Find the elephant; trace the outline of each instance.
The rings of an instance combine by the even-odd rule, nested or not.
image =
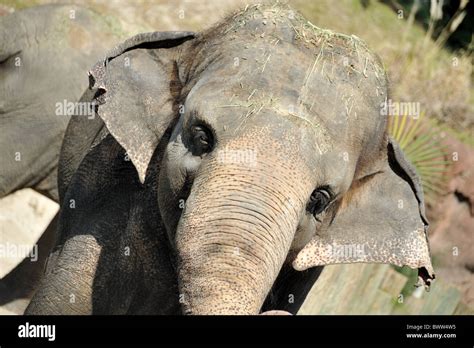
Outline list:
[[[103,17],[88,9],[72,5],[43,5],[18,11],[0,18],[0,126],[2,133],[0,140],[0,198],[20,189],[32,188],[57,202],[57,169],[60,149],[69,119],[73,112],[70,106],[78,100],[88,85],[86,71],[111,48],[127,36],[118,25],[114,26]]]
[[[93,120],[73,117],[68,126],[60,155],[58,188],[60,197],[59,240],[50,257],[46,273],[25,314],[129,314],[252,315],[270,311],[297,312],[323,265],[346,263],[388,263],[418,269],[419,283],[428,287],[435,277],[430,260],[422,186],[416,171],[387,132],[387,116],[380,111],[390,92],[383,64],[361,39],[316,27],[286,4],[251,5],[202,32],[156,32],[140,34],[115,47],[89,71],[90,86],[83,100],[95,102],[97,115]]]
[[[88,85],[87,70],[110,49],[129,35],[121,29],[119,23],[111,17],[106,18],[88,9],[73,5],[44,5],[25,9],[0,17],[0,198],[23,188],[31,188],[57,202],[59,198],[57,190],[57,171],[60,149],[67,125],[76,103]],[[19,298],[30,298],[43,272],[44,264],[54,244],[56,236],[56,219],[53,219],[37,244],[39,255],[37,262],[26,259],[11,272],[0,280],[0,306]],[[0,244],[11,242],[0,237]]]

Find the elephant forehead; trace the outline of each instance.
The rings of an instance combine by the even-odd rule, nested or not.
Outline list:
[[[188,118],[191,118],[193,114],[197,114],[210,125],[217,127],[217,132],[223,129],[234,130],[233,135],[246,128],[256,126],[265,127],[283,135],[294,133],[300,138],[309,143],[315,144],[317,153],[322,155],[332,149],[332,137],[337,137],[340,143],[345,144],[345,135],[349,126],[346,115],[337,103],[331,103],[315,102],[312,108],[307,105],[305,97],[301,99],[296,95],[285,93],[276,93],[272,90],[251,89],[237,89],[231,84],[218,78],[211,78],[199,83],[188,97],[186,104]]]
[[[201,49],[197,51],[204,59],[193,59],[194,64],[199,66],[199,82],[194,86],[200,98],[205,100],[204,111],[219,115],[226,115],[218,108],[231,110],[232,115],[243,113],[252,120],[260,111],[271,108],[279,118],[285,117],[298,123],[304,123],[317,130],[315,135],[319,140],[325,137],[334,138],[348,146],[355,139],[362,139],[379,131],[381,105],[387,97],[387,83],[383,67],[377,58],[360,39],[316,27],[286,6],[269,6],[263,5],[250,7],[225,21],[219,26],[203,34]],[[209,111],[209,107],[217,109]]]
[[[286,125],[291,125],[310,130],[322,147],[317,151],[322,154],[329,150],[330,138],[336,138],[344,144],[349,137],[362,137],[354,132],[363,132],[367,129],[377,127],[376,119],[381,117],[377,105],[367,95],[366,91],[355,88],[352,80],[342,80],[337,83],[329,79],[319,71],[312,71],[312,61],[305,57],[299,66],[287,64],[271,64],[271,56],[266,67],[257,67],[252,63],[243,62],[241,67],[235,68],[223,63],[209,69],[192,88],[186,101],[186,108],[200,112],[202,116],[209,119],[212,125],[219,117],[219,122],[236,122],[240,125],[251,124],[265,111],[273,115],[273,119],[266,119],[273,124],[286,120]],[[375,86],[373,93],[377,93]]]
[[[250,128],[258,128],[270,130],[274,138],[278,138],[283,144],[286,138],[288,143],[295,144],[295,138],[299,139],[298,142],[313,143],[319,146],[318,153],[322,154],[328,151],[332,145],[326,127],[325,120],[321,120],[309,113],[299,105],[283,101],[279,98],[262,92],[255,91],[245,98],[244,96],[223,97],[215,94],[202,98],[190,98],[186,105],[187,111],[184,122],[185,126],[190,123],[195,115],[214,128],[218,136],[229,137],[235,137]]]
[[[353,172],[354,161],[358,156],[348,155],[347,161],[344,154],[354,154],[356,150],[350,143],[350,138],[346,133],[347,124],[342,122],[337,135],[329,123],[331,118],[320,118],[313,114],[309,114],[307,109],[290,106],[271,96],[256,93],[249,100],[236,97],[230,101],[223,101],[216,95],[202,99],[198,99],[188,105],[184,118],[184,127],[191,123],[195,115],[213,128],[217,139],[218,146],[217,151],[219,156],[233,162],[234,157],[239,160],[243,157],[252,163],[268,162],[269,165],[288,165],[296,171],[293,177],[302,179],[299,175],[308,176],[305,180],[313,186],[320,181],[336,186],[345,180],[347,175]]]

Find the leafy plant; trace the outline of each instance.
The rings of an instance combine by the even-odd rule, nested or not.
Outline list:
[[[392,137],[397,141],[407,157],[416,168],[420,176],[427,201],[431,201],[441,194],[445,193],[447,184],[447,175],[452,162],[448,160],[449,156],[448,147],[442,143],[443,132],[438,126],[424,118],[424,112],[417,118],[407,115],[395,116],[391,116],[389,120],[389,131]]]

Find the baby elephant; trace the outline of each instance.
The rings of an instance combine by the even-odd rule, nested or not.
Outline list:
[[[26,312],[30,314],[175,314],[256,314],[268,310],[296,311],[316,277],[311,268],[328,264],[366,262],[406,265],[419,269],[420,280],[428,286],[434,277],[427,242],[422,190],[416,173],[395,142],[386,135],[387,118],[379,111],[387,97],[387,79],[380,61],[356,36],[347,36],[320,29],[284,5],[254,5],[230,16],[204,33],[176,32],[140,34],[114,49],[90,71],[90,89],[82,101],[95,103],[99,118],[72,117],[63,145],[59,167],[60,218],[58,244],[50,257],[47,273]],[[297,297],[296,305],[287,304],[291,294]]]

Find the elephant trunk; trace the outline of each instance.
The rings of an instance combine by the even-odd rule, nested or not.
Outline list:
[[[55,251],[50,257],[47,273],[42,280],[39,289],[35,294],[25,312],[28,315],[85,315],[93,313],[93,298],[92,294],[93,290],[93,283],[98,261],[100,256],[101,248],[93,237],[85,235],[79,235],[67,241],[61,250]]]
[[[206,164],[204,172],[197,176],[178,226],[176,237],[176,245],[179,257],[179,284],[184,313],[189,314],[258,314],[262,305],[284,262],[290,248],[303,206],[301,190],[305,189],[290,177],[291,169],[280,163],[276,167],[274,161],[267,157],[254,166],[220,163],[215,159]]]

